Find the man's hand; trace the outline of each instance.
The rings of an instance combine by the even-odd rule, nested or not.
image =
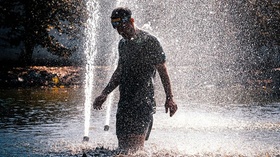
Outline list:
[[[166,99],[165,107],[166,111],[166,113],[168,113],[168,109],[169,109],[170,115],[171,118],[175,113],[176,112],[178,107],[177,106],[173,100],[171,99]]]
[[[101,94],[101,95],[97,97],[93,103],[93,108],[99,110],[102,108],[102,104],[106,101],[107,97],[107,95],[103,94]]]

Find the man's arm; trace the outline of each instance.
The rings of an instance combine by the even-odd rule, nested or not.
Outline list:
[[[99,109],[97,110],[101,109],[102,104],[106,101],[108,95],[119,85],[120,81],[121,66],[119,64],[117,68],[114,72],[109,82],[102,92],[101,91],[101,95],[98,96],[95,100],[93,104],[94,109]]]
[[[173,96],[171,86],[170,80],[165,63],[161,63],[163,64],[158,64],[156,65],[156,69],[157,69],[161,79],[161,81],[163,85],[166,95],[166,99],[165,106],[166,112],[167,114],[169,108],[170,113],[170,117],[174,115],[177,110],[177,106],[173,100]]]
[[[120,81],[121,66],[119,64],[116,70],[115,70],[109,82],[102,92],[101,94],[107,95],[109,94],[119,85]]]

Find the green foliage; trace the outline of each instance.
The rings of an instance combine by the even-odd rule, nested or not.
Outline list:
[[[56,35],[67,39],[64,40],[78,40],[82,37],[81,34],[86,17],[85,0],[7,0],[0,0],[0,27],[6,30],[6,35],[0,35],[0,41],[7,44],[1,44],[0,47],[19,46],[22,42],[24,46],[23,46],[21,54],[21,59],[26,61],[31,59],[34,47],[39,45],[47,49],[47,50],[55,55],[62,57],[69,57],[76,49],[77,45],[73,45],[70,47],[66,46],[54,36],[50,31],[55,32]]]

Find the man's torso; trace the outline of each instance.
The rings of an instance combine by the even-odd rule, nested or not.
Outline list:
[[[126,105],[137,107],[137,106],[142,107],[150,103],[149,107],[155,105],[154,99],[154,95],[153,78],[156,72],[155,65],[165,62],[165,55],[160,44],[156,38],[145,32],[140,30],[140,31],[136,38],[132,40],[126,40],[122,39],[119,44],[119,63],[121,66],[122,72],[121,70],[120,86],[119,90],[120,90],[120,104]]]

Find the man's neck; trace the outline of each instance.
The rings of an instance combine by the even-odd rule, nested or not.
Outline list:
[[[136,27],[134,27],[134,31],[133,35],[130,40],[133,40],[137,38],[139,33],[140,33],[140,30]]]

